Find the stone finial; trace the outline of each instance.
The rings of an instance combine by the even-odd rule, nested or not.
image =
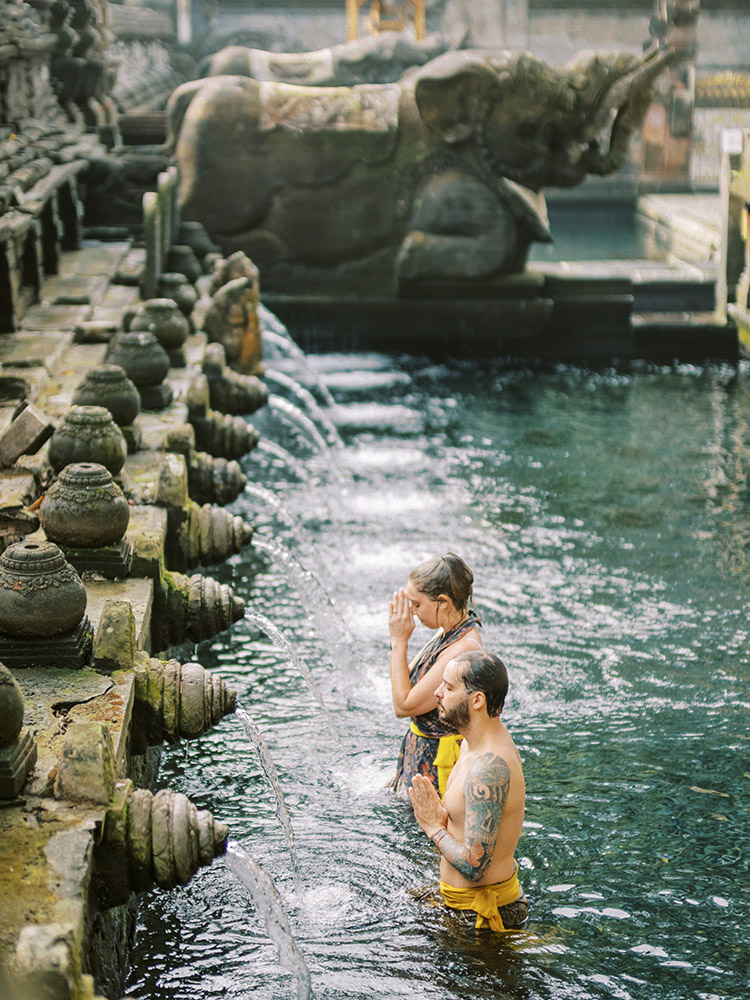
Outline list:
[[[4,665],[0,663],[0,748],[6,748],[15,742],[22,728],[24,715],[24,701],[22,692],[17,682],[11,673]]]
[[[29,667],[46,666],[64,668],[80,668],[88,662],[91,648],[92,629],[85,612],[87,599],[86,590],[77,572],[67,561],[58,546],[51,542],[36,542],[27,540],[12,544],[0,556],[0,658],[12,667]]]
[[[173,398],[173,392],[170,385],[164,381],[170,368],[170,363],[168,354],[149,330],[120,331],[111,341],[107,353],[107,362],[121,366],[139,391],[141,406],[143,410],[160,410],[169,405]]]
[[[130,331],[147,330],[153,333],[159,343],[166,352],[172,367],[184,367],[186,362],[183,346],[190,332],[189,324],[176,302],[172,298],[162,297],[149,299],[139,304],[131,318],[129,327]]]
[[[109,410],[102,406],[74,405],[67,412],[62,423],[53,433],[48,450],[48,460],[55,473],[72,463],[91,462],[103,465],[113,475],[117,475],[123,467],[127,454],[127,445],[121,430],[115,423]]]
[[[103,406],[107,408],[118,426],[122,427],[131,425],[140,412],[140,398],[137,388],[120,365],[110,364],[102,364],[89,370],[73,392],[72,401],[74,405],[90,405]]]
[[[65,466],[45,495],[39,510],[42,526],[49,540],[70,548],[94,549],[117,544],[122,538],[129,524],[130,506],[119,486],[114,482],[110,473],[103,465],[92,462],[80,462]]]
[[[157,291],[159,296],[170,299],[175,302],[183,315],[188,320],[198,299],[198,293],[194,287],[183,274],[166,272],[161,274],[158,280]]]
[[[66,560],[58,546],[51,542],[22,541],[9,546],[0,556],[0,632],[13,637],[32,638],[49,638],[71,633],[83,619],[86,606],[86,590],[78,575]]]
[[[22,732],[24,713],[24,698],[20,687],[7,667],[0,663],[0,799],[12,799],[18,794],[35,764],[37,756],[37,749],[29,730]]]

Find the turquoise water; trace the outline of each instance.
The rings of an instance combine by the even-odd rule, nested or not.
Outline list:
[[[542,372],[469,362],[443,364],[378,354],[310,356],[308,365],[272,357],[267,362],[313,387],[316,374],[334,395],[344,448],[324,455],[270,412],[253,417],[264,436],[283,445],[295,458],[294,467],[266,452],[247,456],[245,469],[283,502],[287,521],[255,497],[244,496],[231,508],[254,522],[258,536],[283,542],[290,558],[274,560],[250,551],[211,571],[277,625],[305,657],[342,739],[338,745],[298,670],[247,621],[196,650],[198,660],[227,677],[264,734],[277,768],[296,836],[304,893],[295,892],[288,852],[257,757],[236,718],[166,755],[160,779],[229,823],[232,835],[276,881],[317,996],[329,1000],[480,1000],[484,998],[674,1000],[747,997],[750,765],[748,618],[750,515],[746,478],[750,455],[750,371],[745,367],[591,372],[567,367]],[[484,623],[485,644],[504,657],[512,686],[504,717],[522,753],[528,791],[526,824],[518,853],[521,880],[532,904],[531,939],[521,948],[487,935],[452,931],[440,911],[418,902],[410,891],[437,881],[437,854],[387,787],[405,723],[391,715],[386,604],[415,562],[451,548],[474,567],[477,608]],[[128,994],[146,1000],[297,996],[248,894],[220,859],[182,890],[150,893],[142,909]]]
[[[551,201],[548,205],[548,213],[553,242],[548,244],[532,243],[529,257],[531,264],[553,261],[574,260],[598,261],[612,259],[640,260],[665,256],[664,252],[658,250],[643,224],[639,221],[632,203],[602,202],[580,202],[573,199],[569,201]]]

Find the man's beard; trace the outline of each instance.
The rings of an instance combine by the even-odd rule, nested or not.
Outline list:
[[[439,714],[440,721],[454,730],[458,731],[469,722],[470,716],[468,709],[468,697],[448,711],[444,707]]]

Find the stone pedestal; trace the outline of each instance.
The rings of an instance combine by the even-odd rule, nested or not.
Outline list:
[[[16,797],[34,766],[37,756],[36,745],[29,731],[22,731],[24,712],[24,700],[20,687],[6,666],[0,663],[0,799],[11,799]]]
[[[0,799],[11,799],[16,797],[23,786],[37,759],[37,749],[30,732],[27,730],[20,734],[18,738],[11,746],[0,749]]]

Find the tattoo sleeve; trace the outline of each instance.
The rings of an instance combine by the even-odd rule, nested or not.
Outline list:
[[[464,788],[466,807],[463,844],[449,834],[440,839],[438,846],[442,854],[455,869],[471,881],[478,881],[484,874],[491,861],[496,843],[503,809],[510,785],[510,770],[502,757],[492,753],[488,753],[481,756],[471,767],[464,782]]]

